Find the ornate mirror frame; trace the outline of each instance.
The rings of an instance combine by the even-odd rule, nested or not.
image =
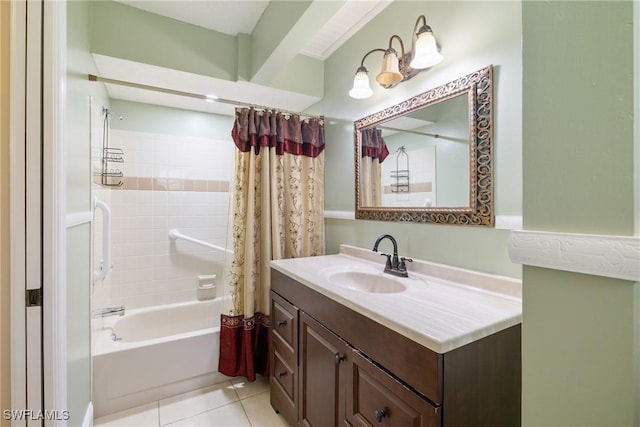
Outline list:
[[[356,219],[463,225],[494,226],[493,193],[493,157],[492,150],[493,106],[493,90],[492,65],[420,94],[383,110],[369,115],[354,122],[355,160],[355,175]],[[469,151],[470,183],[469,205],[461,207],[376,207],[362,206],[360,190],[361,162],[361,130],[380,125],[385,122],[400,116],[459,95],[469,93]]]

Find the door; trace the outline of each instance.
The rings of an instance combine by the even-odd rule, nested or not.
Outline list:
[[[300,312],[300,368],[299,379],[300,383],[299,418],[303,426],[319,427],[347,425],[345,419],[345,409],[346,403],[345,388],[346,371],[348,364],[349,349],[346,343],[305,313]]]
[[[63,2],[49,2],[41,0],[31,0],[24,2],[11,2],[11,20],[12,36],[10,49],[11,77],[10,107],[11,111],[10,171],[11,191],[11,284],[12,301],[11,328],[12,399],[10,412],[2,415],[10,418],[15,426],[49,426],[68,419],[64,371],[65,359],[64,344],[64,308],[56,306],[64,279],[64,269],[59,261],[64,251],[64,242],[61,238],[64,223],[60,209],[63,199],[59,190],[64,184],[61,162],[57,161],[62,151],[60,107],[62,97],[60,57],[54,47],[64,45],[59,36],[64,33],[64,26],[54,25],[64,18],[65,8]]]

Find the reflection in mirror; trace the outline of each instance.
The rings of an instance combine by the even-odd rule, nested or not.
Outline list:
[[[368,140],[365,133],[372,130],[380,131],[380,145],[385,146],[390,155],[381,161],[375,173],[370,172],[373,159],[365,154],[367,150],[363,147],[361,179],[363,184],[362,193],[362,206],[412,207],[469,206],[470,202],[469,173],[469,106],[470,94],[466,92],[362,131],[362,145]],[[368,182],[379,182],[380,196],[370,190],[365,188]]]
[[[491,67],[487,67],[355,122],[356,156],[356,218],[460,224],[493,225],[491,147],[492,96]]]

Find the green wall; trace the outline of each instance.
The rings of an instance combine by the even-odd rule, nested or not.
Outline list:
[[[93,52],[105,55],[228,80],[236,80],[238,63],[236,37],[216,32],[130,7],[122,4],[110,1],[91,1],[91,6],[93,17],[91,32],[91,47]]]
[[[633,23],[632,2],[528,2],[523,3],[523,200],[525,229],[605,234],[634,235],[635,218],[634,167],[634,124],[633,101]],[[632,426],[638,410],[637,378],[638,350],[638,284],[614,279],[529,267],[523,268],[523,426]]]
[[[265,10],[251,35],[241,33],[235,36],[217,32],[131,7],[114,1],[94,0],[86,2],[91,4],[92,23],[90,35],[92,52],[98,54],[231,81],[250,81],[290,91],[298,91],[312,96],[321,97],[323,93],[323,65],[320,60],[296,54],[302,41],[313,36],[313,28],[323,22],[322,17],[340,6],[339,2],[333,1],[314,4],[310,1],[273,1]],[[304,17],[302,24],[296,22]]]
[[[201,112],[140,103],[120,100],[111,100],[112,109],[123,116],[123,120],[114,120],[110,121],[112,129],[159,133],[173,135],[209,138],[231,139],[231,131],[234,121],[234,117]]]
[[[87,74],[96,73],[89,47],[91,21],[90,17],[91,11],[88,2],[67,2],[67,78],[65,135],[66,210],[67,215],[91,211],[90,130],[90,106],[92,101],[100,105],[108,105],[108,100],[102,84],[88,82]],[[91,398],[90,309],[91,276],[91,226],[89,222],[67,229],[67,281],[66,285],[67,359],[67,408],[70,412],[69,426],[80,426]]]
[[[457,2],[446,1],[424,2],[396,1],[391,4],[325,61],[325,99],[317,107],[326,117],[325,210],[354,211],[353,121],[432,88],[492,64],[494,68],[494,134],[495,214],[518,216],[522,215],[522,113],[521,3],[517,2]],[[390,232],[397,238],[401,252],[406,255],[513,277],[521,277],[521,267],[510,262],[507,252],[508,230],[503,230],[439,225],[390,223],[373,221],[326,219],[326,244],[328,253],[337,252],[340,242],[370,248],[379,234]],[[371,54],[365,62],[375,94],[367,100],[355,100],[348,96],[355,72],[364,54],[371,49],[387,46],[389,37],[396,32],[409,47],[411,32],[417,17],[424,13],[441,46],[443,62],[392,89],[382,89],[373,81],[381,63],[381,55]]]

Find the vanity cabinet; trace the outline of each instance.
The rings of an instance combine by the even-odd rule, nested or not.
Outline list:
[[[271,292],[272,301],[271,404],[292,426],[348,426],[481,427],[520,426],[521,365],[520,358],[520,325],[514,326],[445,353],[440,354],[298,282],[277,270],[272,269]]]

